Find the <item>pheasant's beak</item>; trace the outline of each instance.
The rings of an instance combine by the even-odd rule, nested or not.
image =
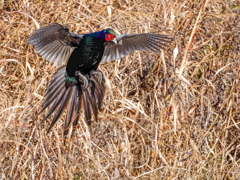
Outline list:
[[[115,38],[110,41],[113,42],[116,44],[117,44],[117,42],[116,38]]]

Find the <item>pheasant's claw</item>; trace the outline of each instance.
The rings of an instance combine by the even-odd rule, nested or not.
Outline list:
[[[78,71],[76,71],[75,74],[78,78],[79,81],[81,85],[82,90],[87,89],[89,85],[89,83],[86,77],[83,75]]]

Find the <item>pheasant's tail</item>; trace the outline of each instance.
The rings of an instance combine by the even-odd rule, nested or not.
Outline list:
[[[101,81],[92,74],[90,74],[91,79],[88,79],[89,83],[88,87],[86,89],[82,90],[82,101],[84,108],[85,117],[88,124],[89,125],[91,125],[92,113],[94,116],[96,121],[98,118],[98,112],[101,106],[104,95],[105,88],[104,83],[104,79],[101,80]],[[89,76],[86,77],[89,78]]]
[[[43,121],[47,119],[51,114],[55,114],[48,130],[49,132],[61,115],[65,108],[67,113],[64,125],[64,137],[66,137],[72,123],[74,129],[78,125],[79,113],[81,106],[84,106],[85,117],[88,125],[92,125],[91,124],[92,113],[97,121],[98,113],[103,99],[105,86],[104,85],[104,81],[99,82],[96,77],[89,75],[85,75],[88,80],[89,84],[87,88],[83,90],[80,84],[76,79],[70,83],[66,84],[65,80],[66,66],[63,66],[57,70],[52,77],[48,88],[45,95],[45,99],[43,103],[43,106],[39,113],[43,112],[47,107],[50,107]]]

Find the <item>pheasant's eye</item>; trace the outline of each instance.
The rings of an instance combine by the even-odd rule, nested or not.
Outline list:
[[[105,39],[106,41],[110,41],[110,40],[114,39],[114,35],[110,34],[106,34]]]

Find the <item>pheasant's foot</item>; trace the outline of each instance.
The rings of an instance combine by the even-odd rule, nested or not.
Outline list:
[[[88,88],[89,84],[88,80],[86,76],[82,75],[80,71],[76,71],[75,74],[78,78],[79,82],[81,83],[81,87],[83,90],[87,88]]]

